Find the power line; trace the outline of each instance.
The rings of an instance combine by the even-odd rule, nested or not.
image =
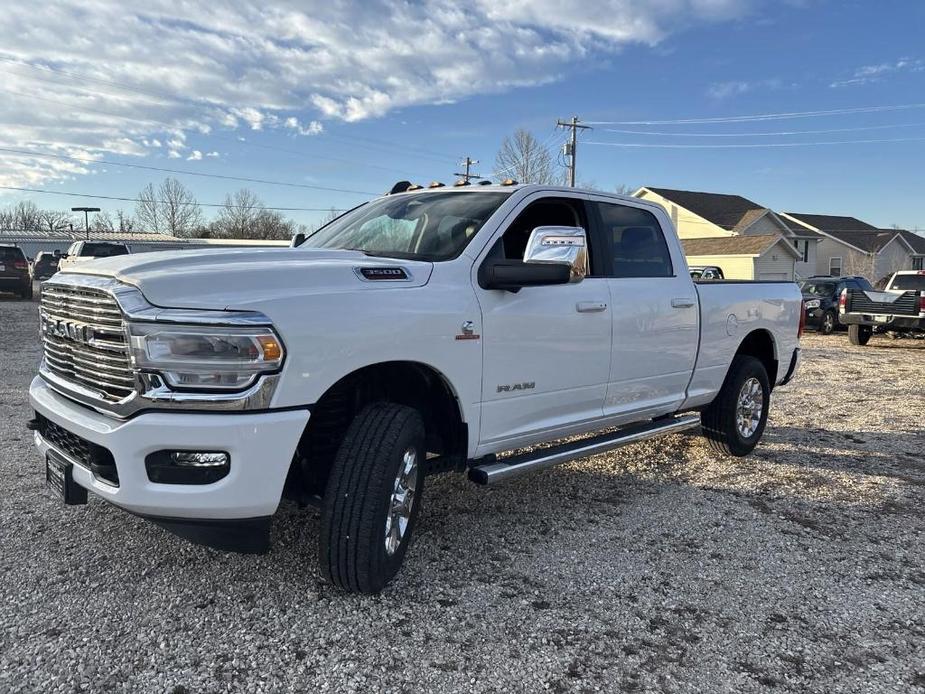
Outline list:
[[[0,189],[7,190],[82,198],[107,200],[125,202],[155,202],[165,204],[169,201],[159,200],[146,200],[135,198],[89,194],[21,187],[7,186],[0,185]],[[344,212],[346,208],[311,208],[263,206],[262,209],[277,211],[334,212]],[[211,203],[188,202],[181,204],[201,207],[226,208],[236,208],[236,205],[224,203]]]
[[[233,176],[181,170],[137,164],[122,163],[101,159],[90,159],[71,156],[0,147],[0,151],[21,156],[28,156],[45,157],[79,162],[85,164],[103,164],[112,166],[155,171],[180,175],[193,176],[262,184],[273,185],[331,192],[375,196],[380,194],[374,192],[321,186],[291,182]]]
[[[623,129],[601,128],[602,132],[647,136],[694,137],[727,138],[758,136],[795,136],[813,134],[828,134],[865,131],[925,126],[925,122],[917,123],[892,124],[846,128],[769,132],[718,133],[666,132],[643,131]]]
[[[652,143],[634,143],[591,141],[585,143],[591,145],[606,146],[624,148],[689,149],[744,149],[767,148],[788,148],[812,146],[893,143],[925,141],[925,137],[909,138],[877,139],[835,141],[785,143],[757,143],[735,144],[674,144]]]
[[[707,118],[697,118],[666,120],[632,121],[586,121],[592,125],[641,125],[645,126],[658,125],[699,124],[732,123],[790,119],[866,113],[875,113],[925,108],[925,103],[913,104],[851,108],[798,112],[790,112],[754,115]]]

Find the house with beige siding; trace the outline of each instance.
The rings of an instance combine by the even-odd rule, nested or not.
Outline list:
[[[745,279],[797,279],[815,274],[817,265],[816,247],[823,237],[808,227],[783,218],[768,208],[738,195],[679,190],[646,186],[635,192],[634,196],[663,205],[672,220],[682,241],[709,239],[729,239],[726,243],[700,244],[697,249],[722,250],[723,262],[705,262],[688,255],[689,265],[717,265],[722,268],[726,277]],[[785,251],[777,241],[790,246],[793,252]],[[762,237],[758,242],[750,242],[748,237]],[[708,257],[700,254],[696,258]]]
[[[721,267],[726,279],[789,280],[794,279],[794,265],[801,257],[791,242],[776,234],[767,235],[750,235],[742,237],[728,237],[681,238],[681,241],[689,266],[716,266]]]
[[[790,212],[781,214],[781,218],[794,226],[800,225],[822,236],[817,248],[816,274],[833,276],[844,275],[859,275],[865,277],[875,284],[899,270],[922,269],[925,264],[925,238],[910,231],[895,229],[880,229],[854,217]]]

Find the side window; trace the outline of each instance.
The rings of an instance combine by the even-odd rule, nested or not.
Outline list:
[[[588,233],[589,253],[593,269],[594,265],[594,251],[584,206],[581,200],[569,198],[550,198],[541,199],[529,204],[511,223],[492,253],[509,260],[522,260],[531,234],[536,227],[549,226],[581,227]]]
[[[669,249],[660,225],[654,215],[646,210],[618,204],[604,203],[592,203],[597,209],[601,223],[601,242],[604,251],[605,275],[611,277],[670,277],[674,274]]]

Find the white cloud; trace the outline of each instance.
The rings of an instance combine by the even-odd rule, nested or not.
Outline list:
[[[850,78],[833,81],[829,87],[836,88],[857,86],[880,81],[889,75],[899,73],[921,72],[925,70],[925,60],[912,58],[902,58],[895,61],[863,66],[856,69]]]
[[[295,131],[302,135],[308,136],[321,134],[324,130],[322,123],[316,120],[313,120],[306,124],[302,125],[296,117],[287,117],[284,122],[285,127]]]
[[[756,91],[768,91],[781,89],[784,85],[780,79],[767,79],[756,81],[730,81],[714,83],[707,90],[708,95],[712,98],[720,100]]]
[[[271,4],[242,0],[178,4],[172,0],[60,0],[54,3],[6,3],[0,28],[0,61],[6,95],[0,101],[0,145],[42,151],[72,147],[86,153],[179,158],[190,156],[185,134],[194,133],[206,142],[213,131],[244,128],[257,131],[279,128],[309,136],[323,132],[322,119],[362,120],[412,105],[447,103],[473,96],[558,80],[581,62],[618,51],[628,44],[652,45],[693,24],[737,19],[770,0],[513,0],[473,0],[469,4],[448,0],[392,3],[357,0],[279,0]],[[84,173],[86,166],[78,163],[0,154],[0,184],[32,183]]]
[[[219,152],[215,151],[211,151],[205,154],[205,156],[209,158],[216,158],[220,157],[220,156]]]
[[[198,150],[193,150],[190,154],[186,159],[188,161],[197,161],[202,160],[203,156],[202,152]]]

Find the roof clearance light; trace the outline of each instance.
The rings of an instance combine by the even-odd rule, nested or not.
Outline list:
[[[445,187],[445,184],[441,182],[437,181],[433,181],[427,186],[431,189],[436,188]]]
[[[504,180],[501,183],[502,186],[510,186],[517,185],[518,181],[509,178]]]
[[[488,180],[483,180],[479,182],[479,185],[484,186],[488,185],[492,185],[492,181]]]
[[[407,188],[407,192],[424,189],[422,188],[424,187],[418,184],[412,184]]]
[[[462,187],[470,185],[470,182],[464,179],[459,179],[454,183],[454,187]]]

